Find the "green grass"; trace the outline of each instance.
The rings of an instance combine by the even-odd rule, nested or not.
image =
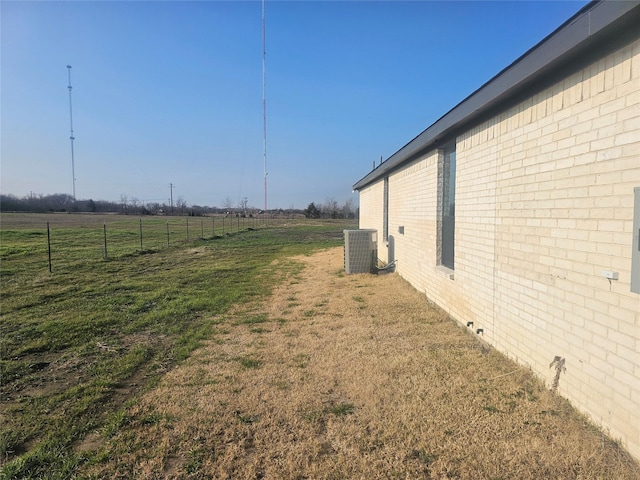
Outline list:
[[[339,403],[326,408],[325,411],[328,413],[338,416],[348,415],[353,413],[355,410],[355,405],[348,403]]]
[[[253,358],[247,357],[243,357],[238,359],[241,364],[244,368],[251,369],[259,368],[261,366],[261,362],[260,361]]]
[[[3,214],[0,236],[0,414],[5,418],[0,428],[0,478],[66,478],[81,462],[92,461],[72,449],[87,433],[100,429],[114,430],[123,420],[121,407],[145,389],[151,388],[161,375],[188,356],[203,340],[213,338],[230,306],[258,301],[270,293],[272,287],[300,268],[285,258],[340,244],[345,224],[332,222],[321,226],[296,225],[287,227],[268,226],[200,240],[200,224],[196,219],[191,241],[166,247],[166,219],[156,220],[157,242],[142,251],[139,245],[139,225],[129,219],[128,227],[108,225],[120,237],[105,260],[100,244],[103,225],[85,225],[85,217],[74,216],[74,224],[56,227],[52,274],[48,268],[46,234],[41,225],[12,225],[14,218]],[[257,327],[265,321],[264,314],[246,318],[242,323]],[[260,366],[248,361],[247,369]]]

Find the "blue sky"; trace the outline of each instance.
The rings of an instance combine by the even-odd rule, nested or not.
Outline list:
[[[1,193],[18,195],[72,193],[68,77],[67,65],[71,65],[76,189],[76,198],[118,201],[123,194],[147,202],[168,202],[172,183],[174,200],[181,196],[187,204],[219,206],[228,198],[235,204],[246,197],[250,206],[264,207],[261,2],[257,1],[37,1],[0,1],[1,24],[0,183]],[[313,201],[358,199],[350,188],[381,159],[388,157],[551,32],[585,5],[586,1],[446,1],[266,1],[266,52],[268,208],[304,208]]]

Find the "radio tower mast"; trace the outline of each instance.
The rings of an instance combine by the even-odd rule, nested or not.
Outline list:
[[[67,65],[69,83],[68,87],[69,93],[70,117],[70,133],[71,155],[72,172],[73,188],[73,197],[74,203],[76,200],[76,192],[75,183],[76,179],[75,177],[74,154],[74,140],[72,112],[72,96],[71,73],[71,65]]]
[[[267,138],[266,139],[267,132],[266,109],[266,40],[265,17],[265,0],[262,0],[262,57],[262,83],[263,97],[262,101],[263,105],[263,147],[264,169],[264,211],[266,214],[268,205],[267,200]]]

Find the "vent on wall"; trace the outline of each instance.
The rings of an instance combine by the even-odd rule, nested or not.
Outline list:
[[[373,229],[362,229],[358,230],[344,230],[345,239],[344,252],[345,271],[347,274],[366,273],[375,273],[375,269],[377,258],[377,230]]]

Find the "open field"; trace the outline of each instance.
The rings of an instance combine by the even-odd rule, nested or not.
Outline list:
[[[521,367],[495,352],[436,308],[397,275],[344,275],[340,245],[343,223],[266,228],[108,261],[94,261],[52,274],[45,267],[33,273],[12,273],[2,284],[2,401],[1,405],[3,473],[8,478],[105,478],[326,479],[349,478],[570,479],[640,479],[640,467],[614,442]]]
[[[25,261],[42,265],[49,265],[48,255],[50,249],[52,270],[62,267],[72,267],[75,261],[82,263],[93,260],[115,259],[126,255],[153,252],[191,242],[198,239],[205,240],[258,228],[297,224],[305,224],[307,220],[262,215],[249,218],[230,216],[191,217],[183,216],[148,216],[142,217],[111,214],[36,214],[2,213],[0,219],[3,234],[2,239],[4,244],[3,257],[13,267],[30,271],[38,265],[26,265]],[[5,270],[5,274],[12,272]]]

